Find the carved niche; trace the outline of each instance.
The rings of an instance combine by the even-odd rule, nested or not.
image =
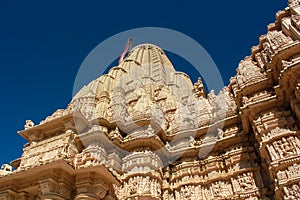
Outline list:
[[[276,160],[289,158],[294,156],[298,156],[300,153],[300,141],[298,137],[294,136],[289,136],[291,137],[283,137],[282,139],[275,141],[270,145],[271,144],[267,144],[267,149],[269,153],[271,160],[274,161]]]
[[[273,53],[277,50],[284,46],[284,45],[289,43],[293,40],[291,38],[283,34],[282,31],[275,31],[277,30],[268,32],[267,37],[268,38],[266,38],[270,45],[270,47]]]
[[[300,164],[294,163],[293,165],[288,167],[286,170],[277,172],[277,178],[279,182],[284,180],[288,180],[299,179],[300,177]]]
[[[123,200],[127,199],[131,197],[140,196],[138,197],[144,196],[144,197],[148,196],[149,197],[160,198],[162,194],[161,187],[161,183],[156,179],[152,178],[148,176],[144,177],[140,176],[136,176],[131,178],[121,186],[118,186],[114,185],[115,193],[117,197],[119,200]]]
[[[229,182],[219,181],[212,184],[213,194],[213,195],[215,198],[230,197],[232,194],[233,196],[233,191],[232,186]]]
[[[235,192],[241,193],[240,192],[246,193],[244,192],[250,192],[256,189],[257,189],[253,175],[252,171],[238,175],[232,182],[233,182]]]

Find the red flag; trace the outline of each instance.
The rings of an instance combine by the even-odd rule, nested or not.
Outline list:
[[[120,61],[121,63],[124,59],[126,55],[126,54],[131,47],[132,46],[133,40],[132,38],[129,38],[127,44],[126,44],[124,49],[121,55],[120,56],[118,64],[119,63],[120,65]]]

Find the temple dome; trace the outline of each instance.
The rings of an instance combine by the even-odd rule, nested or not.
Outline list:
[[[131,109],[135,109],[135,113],[130,116],[133,118],[149,117],[142,112],[151,112],[142,106],[147,104],[153,110],[156,106],[160,107],[161,102],[165,101],[166,105],[162,107],[162,112],[176,109],[176,104],[184,98],[193,94],[193,86],[189,76],[181,72],[177,72],[163,50],[157,46],[152,44],[142,44],[135,47],[128,53],[127,57],[116,66],[111,68],[107,74],[102,75],[98,78],[92,81],[81,89],[73,98],[66,111],[80,111],[86,117],[90,119],[93,117],[106,118],[109,122],[112,114],[110,109],[116,110],[123,106],[129,113]],[[122,105],[118,104],[123,101]],[[141,114],[136,114],[140,112]]]
[[[151,44],[142,44],[135,47],[131,50],[126,58],[118,65],[127,71],[130,70],[134,67],[139,66],[152,64],[153,65],[155,64],[170,68],[172,70],[170,71],[175,71],[172,64],[168,58],[163,50],[159,47],[155,45]]]
[[[151,44],[141,44],[130,50],[130,51],[125,59],[117,66],[111,68],[107,74],[101,76],[95,80],[94,80],[82,89],[76,95],[73,99],[81,97],[89,90],[97,96],[100,96],[101,92],[106,91],[109,93],[114,89],[118,81],[122,79],[125,74],[129,76],[133,79],[139,75],[131,75],[134,74],[138,74],[142,71],[144,71],[145,75],[151,77],[154,81],[167,83],[170,75],[174,75],[176,72],[171,62],[168,58],[163,50],[159,47],[155,45]]]

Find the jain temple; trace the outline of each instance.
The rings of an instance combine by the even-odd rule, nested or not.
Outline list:
[[[220,92],[206,91],[202,78],[193,84],[188,75],[176,71],[163,50],[158,46],[151,44],[142,44],[134,47],[118,65],[110,69],[108,73],[94,80],[80,90],[65,109],[58,110],[37,125],[27,119],[24,129],[17,133],[27,140],[21,157],[3,166],[0,172],[0,200],[231,200],[274,200],[295,200],[300,198],[300,0],[290,0],[286,9],[276,14],[276,22],[269,25],[266,34],[261,36],[257,46],[252,47],[251,54],[238,64],[236,74]]]

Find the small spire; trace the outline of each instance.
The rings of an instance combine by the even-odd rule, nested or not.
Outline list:
[[[203,84],[202,80],[199,76],[198,80],[194,85],[194,92],[196,96],[197,97],[201,97],[206,98],[206,91]]]

